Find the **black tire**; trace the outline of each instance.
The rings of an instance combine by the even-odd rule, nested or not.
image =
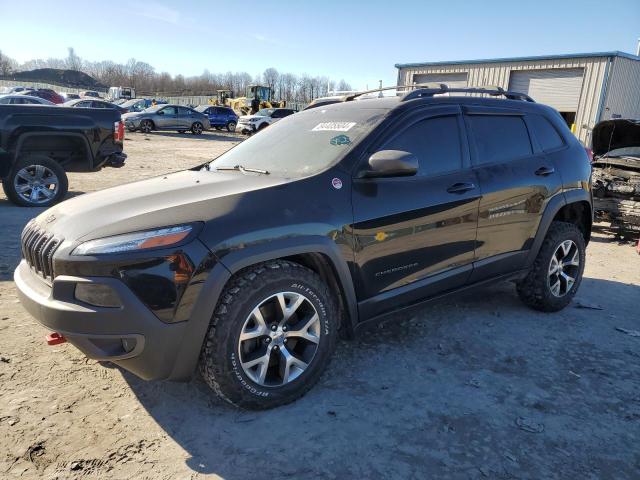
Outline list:
[[[279,260],[256,265],[241,271],[232,278],[222,294],[212,318],[201,352],[199,367],[202,376],[206,382],[218,395],[235,406],[251,409],[266,409],[290,403],[305,394],[318,380],[326,367],[335,348],[338,329],[338,311],[335,298],[328,287],[316,273],[298,264],[287,261]],[[263,386],[251,379],[241,365],[240,335],[252,311],[266,299],[278,292],[294,291],[304,296],[316,311],[320,320],[319,339],[313,356],[305,370],[290,382],[276,386]],[[291,348],[291,343],[282,349]]]
[[[2,184],[5,193],[9,200],[18,205],[28,207],[48,207],[62,200],[65,196],[68,190],[68,181],[66,173],[59,163],[45,155],[35,154],[20,159],[14,166],[7,177],[3,179]],[[24,175],[25,171],[34,174],[38,166],[44,167],[44,169],[57,177],[57,186],[53,189],[46,188],[44,184],[36,187],[48,192],[37,193],[37,200],[33,201],[28,198],[27,193],[31,196],[32,189],[20,193],[16,187],[16,182],[18,188],[29,183],[24,178],[18,175]],[[53,196],[47,198],[50,190],[54,190]],[[51,176],[47,175],[44,179],[51,179]]]
[[[197,135],[199,135],[203,133],[204,128],[201,122],[194,122],[191,127],[191,130],[192,134]]]
[[[259,131],[263,130],[269,126],[269,124],[267,123],[263,123],[258,127],[257,131]]]
[[[150,120],[143,120],[140,125],[140,131],[144,133],[150,133],[155,127],[154,123]]]
[[[226,126],[227,131],[231,132],[235,132],[236,126],[237,126],[236,122],[230,121],[232,122],[228,122]]]
[[[584,271],[586,246],[584,238],[579,228],[571,223],[556,221],[551,224],[534,263],[526,278],[517,284],[517,291],[520,298],[526,305],[536,310],[547,312],[553,312],[561,310],[569,304],[575,295],[580,285]],[[552,291],[551,282],[556,283],[551,280],[550,269],[552,258],[559,250],[562,244],[567,241],[572,241],[576,248],[579,265],[570,274],[575,275],[575,280],[571,287],[561,296],[555,295]]]

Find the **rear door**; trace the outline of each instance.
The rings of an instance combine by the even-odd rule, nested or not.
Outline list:
[[[391,133],[368,152],[366,157],[378,150],[401,150],[410,152],[417,156],[420,163],[419,173],[412,177],[369,178],[353,178],[353,193],[356,287],[362,315],[370,317],[464,284],[470,275],[473,261],[480,190],[471,165],[459,106],[434,107],[423,113],[415,114],[388,129]]]
[[[190,129],[195,120],[193,110],[185,107],[178,107],[178,124],[181,129]]]
[[[548,201],[561,187],[561,181],[552,163],[542,151],[533,143],[523,112],[509,109],[474,106],[464,107],[469,134],[472,164],[480,185],[482,196],[479,209],[476,262],[471,282],[477,281],[523,268],[527,254]]]

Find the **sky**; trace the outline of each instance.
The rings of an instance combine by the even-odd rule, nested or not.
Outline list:
[[[109,60],[124,62],[131,57],[151,64],[156,70],[187,76],[200,75],[206,68],[211,72],[245,71],[255,76],[271,66],[282,72],[326,76],[334,80],[345,79],[355,88],[377,87],[379,79],[386,85],[395,85],[397,77],[396,63],[458,60],[619,50],[635,54],[640,28],[640,0],[579,1],[569,0],[537,0],[521,3],[511,0],[451,2],[433,1],[339,1],[275,0],[228,2],[197,0],[94,1],[29,0],[28,8],[14,0],[0,0],[0,51],[21,62],[35,58],[66,57],[68,47],[73,47],[79,56],[90,61]]]

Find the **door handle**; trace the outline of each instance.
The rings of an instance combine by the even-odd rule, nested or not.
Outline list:
[[[447,192],[450,193],[463,193],[472,190],[476,188],[475,184],[471,183],[456,183],[447,188]]]
[[[553,167],[541,167],[535,171],[535,175],[542,176],[547,176],[552,174],[556,171]]]

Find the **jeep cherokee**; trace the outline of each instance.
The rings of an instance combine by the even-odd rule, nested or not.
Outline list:
[[[364,100],[353,94],[346,101],[292,115],[209,162],[195,168],[73,198],[41,214],[26,226],[21,238],[23,258],[14,275],[22,303],[37,320],[92,358],[113,362],[145,379],[188,379],[197,368],[213,390],[234,405],[255,409],[275,407],[298,398],[317,382],[334,349],[339,333],[351,338],[363,322],[473,286],[501,280],[515,281],[520,298],[530,307],[547,312],[560,310],[570,302],[581,282],[592,221],[589,158],[557,112],[522,95],[502,90],[419,88],[400,97]]]

